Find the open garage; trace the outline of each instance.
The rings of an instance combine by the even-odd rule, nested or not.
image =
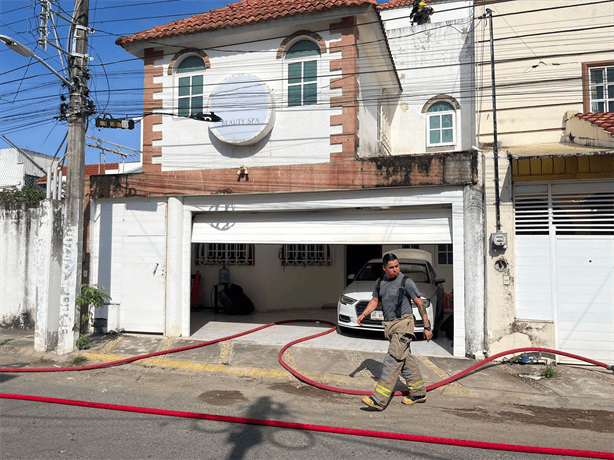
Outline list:
[[[100,312],[109,319],[109,328],[115,325],[129,331],[190,336],[191,305],[207,308],[214,304],[214,287],[219,281],[219,270],[225,266],[230,272],[231,282],[240,286],[260,313],[277,311],[293,319],[292,310],[334,308],[350,274],[372,257],[388,250],[412,246],[432,252],[438,276],[446,278],[445,293],[454,293],[454,355],[465,356],[463,187],[408,187],[392,189],[369,189],[352,191],[198,196],[96,200],[91,225],[92,269],[91,279],[108,288],[113,301]],[[195,298],[192,292],[197,272],[199,276],[199,288]]]

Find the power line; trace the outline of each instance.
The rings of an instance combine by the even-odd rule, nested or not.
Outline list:
[[[423,66],[421,67],[411,69],[414,70],[418,70],[422,69],[423,70],[433,66]],[[558,31],[555,33],[564,33],[567,31]],[[454,64],[451,66],[458,66],[458,64]],[[133,91],[139,91],[139,88],[138,88]],[[606,2],[597,2],[600,3],[608,3]],[[112,64],[108,64],[106,65],[110,65]],[[234,43],[233,46],[235,45]]]

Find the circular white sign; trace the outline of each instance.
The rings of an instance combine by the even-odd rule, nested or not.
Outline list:
[[[238,145],[247,145],[255,143],[261,140],[270,132],[274,125],[275,113],[273,99],[270,91],[266,84],[256,77],[249,75],[234,75],[225,79],[211,94],[209,100],[209,110],[222,118],[222,121],[210,124],[209,129],[218,139],[226,143]]]

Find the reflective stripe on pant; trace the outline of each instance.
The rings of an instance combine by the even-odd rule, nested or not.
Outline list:
[[[403,376],[407,383],[410,396],[423,396],[426,394],[425,385],[421,372],[416,360],[409,349],[408,355],[404,360],[398,361],[389,353],[386,354],[383,363],[381,376],[375,388],[373,396],[381,405],[385,406],[391,397],[399,375]]]

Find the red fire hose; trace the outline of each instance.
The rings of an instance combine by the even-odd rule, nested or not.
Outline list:
[[[134,412],[177,417],[200,419],[215,421],[256,425],[342,434],[440,444],[487,449],[591,458],[614,459],[614,453],[604,452],[516,445],[424,436],[317,425],[267,420],[199,413],[90,402],[37,396],[0,393],[0,399],[14,399],[113,410]],[[321,389],[355,395],[369,395],[371,392],[338,388],[318,383],[297,372],[285,363],[282,356],[286,350],[295,344],[331,333],[337,326],[329,321],[303,320],[284,320],[258,327],[239,334],[197,344],[128,358],[112,362],[80,367],[56,368],[0,368],[1,373],[30,372],[47,372],[80,371],[120,365],[160,355],[173,353],[201,347],[236,338],[276,325],[300,322],[313,322],[331,325],[329,330],[294,341],[284,346],[279,352],[279,361],[282,366],[301,381]],[[610,369],[606,364],[576,355],[555,350],[532,347],[511,350],[494,355],[440,382],[427,386],[425,390],[430,391],[460,378],[494,359],[510,354],[533,351],[558,354]],[[406,392],[395,392],[395,396]]]

